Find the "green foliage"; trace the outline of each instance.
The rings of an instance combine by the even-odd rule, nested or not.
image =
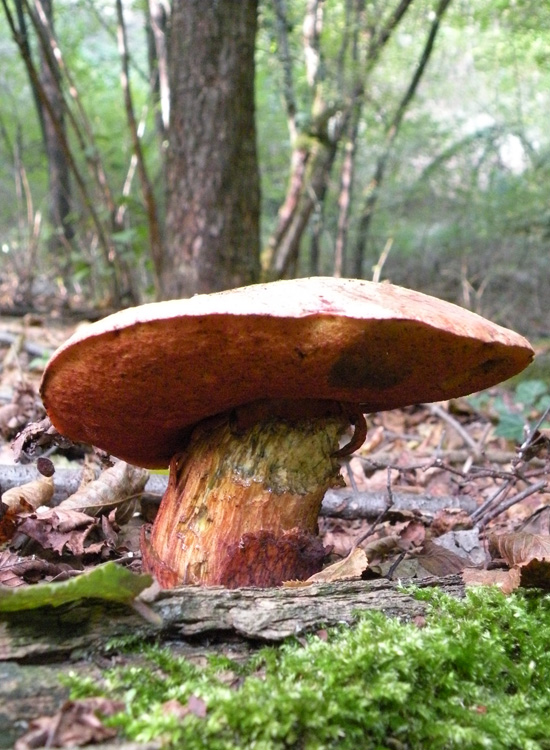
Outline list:
[[[494,396],[489,392],[483,392],[469,398],[472,405],[482,413],[488,413],[494,416],[497,423],[495,430],[496,435],[518,443],[522,442],[530,422],[536,422],[550,406],[550,394],[548,384],[540,379],[529,379],[520,381],[512,392],[511,399],[506,395],[498,395]],[[545,422],[542,427],[548,427]]]
[[[444,750],[473,748],[548,750],[550,743],[547,726],[550,707],[550,598],[518,595],[506,598],[492,588],[470,591],[463,602],[432,592],[426,625],[422,629],[373,612],[362,614],[356,627],[331,630],[326,641],[311,635],[304,646],[293,642],[260,651],[245,667],[218,657],[203,669],[171,654],[169,650],[151,646],[144,649],[145,666],[113,669],[105,674],[101,687],[73,678],[74,697],[102,693],[125,700],[127,709],[112,720],[127,736],[140,741],[162,738],[169,746],[193,749],[231,750],[240,747],[268,750],[287,748],[357,750],[397,748]],[[185,705],[192,695],[205,701],[207,710],[205,719],[191,712],[181,720],[163,710],[163,703],[174,699]],[[229,688],[222,678],[228,669],[240,677],[240,687]]]
[[[433,55],[405,118],[389,160],[370,232],[363,274],[368,277],[388,239],[394,241],[383,275],[393,281],[457,301],[501,322],[523,330],[547,329],[545,301],[550,275],[546,246],[550,224],[547,195],[550,141],[546,124],[550,101],[550,12],[546,4],[529,0],[475,0],[468,5],[452,3],[442,21]],[[137,176],[133,180],[129,195],[123,193],[132,151],[119,79],[120,63],[116,42],[116,15],[113,1],[55,0],[55,32],[94,136],[81,150],[72,134],[77,163],[92,194],[94,208],[112,234],[119,260],[136,273],[131,282],[144,288],[151,279],[147,223]],[[35,270],[51,279],[50,293],[58,288],[56,276],[79,290],[86,300],[101,299],[114,268],[97,242],[97,232],[73,182],[75,238],[71,257],[60,259],[48,245],[48,173],[35,108],[24,67],[5,23],[0,25],[0,62],[4,74],[0,87],[0,224],[3,250],[0,267],[19,275]],[[335,0],[323,5],[323,28],[320,40],[324,98],[328,107],[347,107],[358,74],[366,93],[359,125],[347,255],[351,260],[359,219],[369,192],[376,159],[384,152],[387,129],[421,55],[436,4],[434,0],[416,0],[389,39],[372,71],[364,58],[353,62],[353,4]],[[262,194],[262,237],[267,242],[288,187],[291,147],[285,109],[276,10],[272,3],[261,3],[256,52],[256,103]],[[164,186],[162,156],[164,148],[155,129],[155,101],[151,93],[144,29],[144,3],[124,3],[131,58],[131,81],[136,115],[144,118],[143,148],[162,217]],[[298,131],[305,131],[315,93],[307,80],[303,42],[304,0],[286,1],[286,22]],[[341,148],[328,184],[327,197],[316,205],[315,217],[323,220],[320,271],[332,273],[339,206]],[[398,3],[367,2],[359,35],[360,46],[377,34]],[[122,227],[112,223],[114,212],[93,181],[90,161],[99,154],[117,208],[126,209]],[[31,199],[21,193],[22,167]],[[32,217],[42,217],[37,238]],[[310,271],[305,257],[298,272]],[[34,54],[37,43],[31,28],[30,39]]]
[[[147,575],[137,575],[111,561],[64,582],[25,586],[16,588],[0,587],[0,611],[7,612],[34,609],[44,606],[57,606],[87,598],[93,598],[129,604],[142,591],[151,585],[152,579]]]

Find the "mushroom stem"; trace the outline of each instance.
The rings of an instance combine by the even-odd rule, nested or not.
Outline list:
[[[179,584],[275,586],[286,580],[305,579],[321,568],[326,553],[317,535],[317,520],[322,500],[327,489],[342,483],[336,454],[341,434],[349,425],[349,410],[336,402],[276,402],[253,404],[248,412],[242,410],[203,421],[195,427],[185,452],[174,457],[170,466],[170,480],[149,538],[142,543],[144,567],[155,575],[161,586],[168,588]]]

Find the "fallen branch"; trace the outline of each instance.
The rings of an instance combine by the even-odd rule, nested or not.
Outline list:
[[[221,587],[187,587],[161,592],[150,607],[162,620],[161,628],[143,619],[131,608],[118,605],[106,605],[86,600],[79,604],[0,614],[0,661],[21,660],[29,663],[68,657],[75,649],[100,650],[111,638],[136,633],[146,638],[154,636],[169,640],[224,633],[267,642],[279,642],[291,636],[313,631],[319,627],[354,623],[362,610],[379,610],[390,616],[408,619],[425,613],[427,604],[402,591],[399,583],[382,579],[373,581],[352,581],[316,584],[300,587],[261,589],[254,588],[228,589]],[[439,587],[454,596],[462,596],[464,589],[460,575],[441,579],[433,577],[413,582],[420,588]]]
[[[400,464],[397,453],[382,452],[366,456],[362,455],[357,456],[367,471],[385,468],[390,466],[403,471],[411,469],[423,469],[434,463],[434,451],[427,451],[415,452],[413,461],[408,464]],[[485,465],[494,464],[512,464],[518,457],[515,452],[496,450],[484,450],[481,459]],[[438,451],[437,458],[440,463],[453,464],[464,464],[472,455],[472,451],[465,449],[447,450]],[[529,462],[531,466],[542,467],[545,463],[544,459],[532,458]],[[445,465],[440,467],[444,469]]]
[[[18,335],[5,331],[0,331],[0,346],[11,346],[15,344],[28,353],[31,357],[42,358],[50,357],[53,352],[49,348],[38,345],[26,340],[22,334]]]
[[[387,511],[387,518],[409,516],[414,513],[418,520],[431,521],[438,511],[453,509],[460,509],[469,514],[473,512],[477,506],[476,500],[468,496],[434,496],[412,492],[392,491],[390,503],[388,494],[386,490],[370,491],[359,491],[355,492],[350,488],[328,490],[324,497],[321,512],[323,516],[344,518],[349,520],[356,519],[375,520],[382,512]]]
[[[366,491],[355,491],[348,487],[330,490],[326,493],[321,510],[321,516],[344,518],[348,520],[357,519],[375,520],[383,510],[387,510],[389,516],[415,513],[420,520],[430,521],[438,511],[445,509],[461,509],[470,514],[476,507],[476,501],[467,496],[433,496],[411,492],[392,492],[392,503],[388,508],[388,493],[384,490]],[[34,480],[40,477],[35,466],[17,464],[12,466],[0,466],[0,493]],[[82,473],[82,469],[57,469],[54,476],[54,494],[52,504],[57,505],[79,489]],[[144,492],[148,499],[154,499],[159,502],[166,488],[168,476],[154,474],[149,476]]]

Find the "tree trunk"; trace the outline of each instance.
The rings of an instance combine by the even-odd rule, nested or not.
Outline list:
[[[169,53],[170,101],[169,147],[167,157],[167,201],[165,262],[162,278],[164,298],[170,298],[214,291],[256,282],[259,277],[259,223],[260,197],[255,128],[254,83],[254,59],[258,0],[246,0],[236,3],[232,0],[190,0],[173,6]]]

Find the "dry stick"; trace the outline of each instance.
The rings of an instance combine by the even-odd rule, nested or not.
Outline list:
[[[386,468],[388,465],[403,470],[423,468],[427,461],[433,460],[433,454],[425,451],[416,454],[419,460],[406,466],[395,465],[396,457],[395,453],[381,452],[367,456],[357,456],[365,468],[369,470]],[[509,451],[492,450],[486,450],[482,457],[490,464],[511,464],[518,454]],[[458,450],[447,450],[441,451],[438,461],[448,464],[464,464],[469,455],[468,451],[462,449]],[[535,458],[530,461],[531,465],[539,467],[545,466],[545,461]],[[478,473],[488,471],[485,467],[474,467],[470,470]],[[505,476],[509,476],[511,472],[501,472]]]
[[[514,483],[518,478],[525,479],[519,469],[521,465],[525,463],[524,456],[536,438],[538,430],[550,411],[548,406],[534,426],[530,429],[528,434],[518,451],[514,473],[514,477],[509,479],[472,514],[471,518],[481,529],[491,520],[512,506],[545,486],[546,480],[542,480],[534,485],[530,485],[523,491],[517,494],[505,502],[506,498],[510,491]],[[495,505],[496,498],[500,498],[498,502]],[[492,510],[489,509],[493,506]]]
[[[528,487],[524,490],[518,493],[504,503],[500,504],[491,511],[486,514],[484,518],[479,521],[478,526],[479,528],[483,528],[492,520],[499,515],[507,510],[514,505],[520,502],[535,493],[546,488],[547,484],[547,480],[542,480]]]
[[[550,411],[550,406],[545,409],[545,410],[534,426],[530,429],[528,434],[526,438],[519,448],[518,453],[518,463],[524,460],[524,456],[529,447],[531,446],[534,441],[538,431],[540,427],[548,415]]]
[[[357,538],[351,548],[350,553],[368,538],[374,531],[376,527],[382,520],[387,513],[389,508],[393,505],[393,495],[391,485],[391,467],[388,467],[387,472],[387,484],[388,500],[386,506],[379,514],[365,532]]]
[[[386,242],[377,262],[373,267],[373,273],[372,282],[379,282],[381,275],[383,267],[388,257],[390,252],[393,245],[394,239],[393,237],[389,237]]]
[[[489,497],[485,501],[470,517],[473,523],[476,524],[480,518],[482,518],[485,513],[497,500],[501,495],[505,495],[502,500],[506,498],[514,483],[514,479],[510,478]]]
[[[359,494],[358,488],[351,467],[349,458],[345,458],[343,462],[346,469],[346,473],[347,473],[350,484],[355,495]]]
[[[474,451],[475,457],[479,457],[482,453],[482,450],[480,446],[469,434],[455,418],[437,404],[429,404],[427,407],[431,414],[438,417],[445,422],[460,436],[464,443],[470,447]]]

